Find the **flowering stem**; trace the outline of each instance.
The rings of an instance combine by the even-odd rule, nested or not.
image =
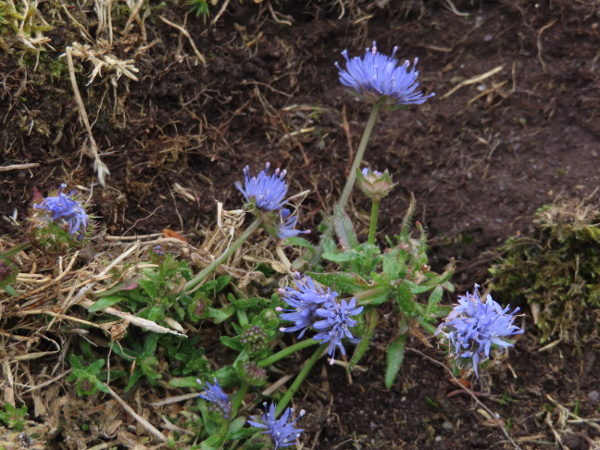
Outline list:
[[[7,258],[13,256],[13,255],[18,253],[31,247],[31,242],[26,242],[21,244],[20,244],[13,247],[9,249],[4,252],[0,253],[0,258]]]
[[[305,339],[300,341],[257,363],[258,366],[264,368],[290,355],[295,352],[313,345],[319,344],[320,341],[317,341],[313,339]]]
[[[237,412],[249,388],[249,384],[247,383],[242,383],[242,384],[238,391],[233,399],[231,409],[231,418],[235,418],[237,414]]]
[[[259,227],[262,223],[262,219],[256,219],[238,238],[237,240],[230,244],[229,248],[219,256],[204,269],[185,284],[183,292],[189,291],[204,280],[209,275],[221,264],[227,260]]]
[[[299,373],[290,387],[279,402],[276,408],[275,416],[278,416],[284,409],[298,389],[316,362],[327,350],[327,346],[319,346],[308,361],[305,364]]]
[[[375,102],[364,131],[347,180],[341,196],[334,210],[334,215],[339,215],[344,211],[356,179],[356,172],[362,162],[368,142],[372,133],[378,114],[381,104],[380,102]]]
[[[378,219],[379,209],[380,204],[381,200],[377,198],[373,199],[371,214],[369,232],[368,239],[368,243],[372,245],[375,243],[375,238]]]

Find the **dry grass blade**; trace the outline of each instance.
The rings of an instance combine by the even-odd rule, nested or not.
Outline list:
[[[463,81],[441,97],[441,99],[447,98],[460,89],[465,86],[470,85],[481,82],[486,79],[503,70],[504,65],[500,65],[489,71],[485,73],[471,78]]]

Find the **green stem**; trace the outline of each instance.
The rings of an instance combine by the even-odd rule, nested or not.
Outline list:
[[[8,258],[18,253],[31,247],[31,242],[26,242],[21,244],[20,244],[13,247],[9,249],[4,252],[0,253],[0,258],[4,258],[2,259]]]
[[[356,178],[356,172],[363,160],[367,145],[373,130],[381,106],[381,102],[376,102],[373,107],[364,131],[347,180],[339,200],[337,204],[334,208],[334,217],[341,217],[345,208],[354,185]],[[321,238],[320,242],[313,255],[308,262],[311,268],[320,261],[323,251],[323,243],[325,239],[329,238],[333,235],[334,221],[331,220]]]
[[[258,361],[258,366],[264,368],[304,348],[314,345],[319,344],[320,341],[317,341],[313,339],[305,339],[298,342],[259,362]]]
[[[298,389],[314,365],[317,361],[327,350],[327,346],[319,346],[308,361],[305,364],[302,369],[299,373],[290,387],[279,402],[276,408],[275,414],[276,418],[284,409]]]
[[[228,249],[217,258],[204,269],[185,284],[183,292],[189,291],[200,283],[209,275],[221,264],[225,261],[258,229],[262,222],[258,217],[238,238],[238,239],[231,244]]]
[[[248,391],[249,387],[249,383],[242,383],[242,384],[232,401],[231,412],[230,418],[234,419],[236,418],[237,412],[242,402]]]
[[[354,185],[356,177],[356,170],[358,170],[363,158],[379,112],[381,104],[380,102],[375,102],[364,131],[347,180],[338,203],[334,209],[334,214],[337,215],[341,214],[344,210]]]
[[[370,223],[368,239],[368,243],[372,245],[375,243],[375,238],[378,219],[379,209],[380,204],[381,200],[376,198],[373,199]]]

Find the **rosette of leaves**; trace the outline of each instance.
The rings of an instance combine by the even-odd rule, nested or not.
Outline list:
[[[600,208],[593,206],[565,201],[540,208],[537,212],[527,235],[509,238],[501,248],[503,256],[490,270],[493,276],[492,290],[505,300],[515,304],[520,300],[525,301],[530,305],[535,322],[542,333],[542,343],[557,338],[561,341],[578,347],[599,339],[598,326],[600,319]]]

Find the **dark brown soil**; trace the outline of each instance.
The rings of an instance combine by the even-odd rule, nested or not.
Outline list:
[[[421,87],[437,95],[421,106],[382,113],[364,163],[377,170],[388,169],[399,186],[382,204],[381,235],[396,233],[413,191],[417,202],[417,219],[427,228],[433,269],[440,270],[454,257],[458,269],[452,280],[460,293],[486,281],[495,250],[505,238],[526,229],[535,210],[561,196],[580,200],[594,194],[600,183],[600,39],[600,7],[595,0],[403,1],[288,1],[259,3],[233,1],[211,29],[189,14],[184,25],[208,63],[200,64],[188,39],[157,16],[181,25],[189,8],[182,3],[154,13],[145,21],[146,43],[136,23],[127,39],[119,37],[110,53],[135,62],[139,82],[122,77],[112,85],[102,73],[86,88],[93,65],[76,59],[78,81],[102,159],[111,172],[105,188],[98,186],[64,61],[58,57],[68,43],[81,39],[70,24],[46,33],[56,51],[47,48],[34,72],[35,57],[28,53],[20,63],[15,56],[0,52],[1,99],[0,166],[38,162],[37,168],[0,172],[1,214],[22,224],[35,186],[43,193],[61,183],[93,189],[92,199],[102,227],[111,235],[153,234],[167,228],[181,231],[194,244],[201,242],[202,229],[215,221],[217,200],[230,209],[241,208],[241,196],[234,187],[247,163],[256,171],[267,161],[288,169],[292,194],[310,188],[300,214],[301,228],[317,229],[320,209],[330,210],[341,190],[369,112],[367,105],[355,101],[338,81],[334,61],[342,61],[341,50],[360,55],[374,39],[385,54],[397,44],[399,58],[419,58]],[[469,396],[457,392],[446,371],[417,353],[408,352],[397,384],[389,392],[383,387],[384,349],[392,333],[383,325],[368,356],[350,379],[342,368],[319,365],[295,403],[309,412],[302,421],[305,449],[399,448],[511,448],[504,435]],[[507,363],[471,387],[500,418],[521,448],[549,448],[556,444],[572,449],[600,448],[600,403],[592,391],[599,391],[598,348],[586,348],[581,355],[559,345],[541,354],[537,332],[526,310],[521,324],[527,331],[511,352]],[[358,195],[350,201],[351,214],[366,226],[370,204]],[[0,233],[13,242],[24,239],[24,227],[2,219]],[[596,423],[568,422],[560,415],[563,407]],[[441,354],[415,339],[408,345],[441,361]],[[113,19],[121,31],[130,13]],[[177,193],[176,184],[188,191],[187,197]],[[91,31],[96,26],[79,18]],[[350,142],[343,127],[348,123]]]

